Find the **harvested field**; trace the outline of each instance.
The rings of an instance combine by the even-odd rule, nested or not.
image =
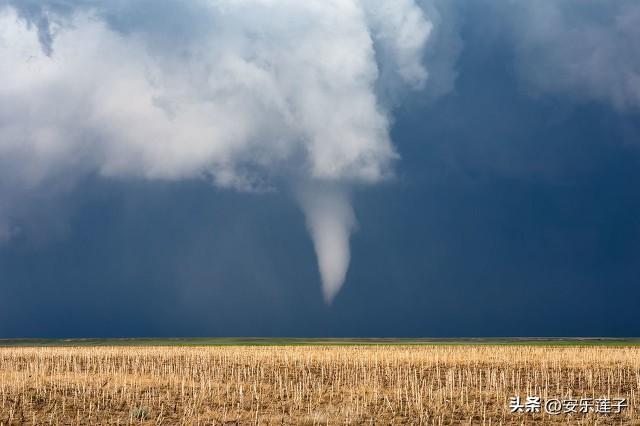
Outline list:
[[[640,347],[445,345],[371,345],[364,346],[66,347],[24,347],[0,348],[0,424],[12,424],[415,424],[529,424],[533,423],[606,424],[640,424],[638,392],[640,387]],[[587,413],[545,414],[544,401],[551,399],[628,398],[620,413],[596,413],[594,408]],[[540,413],[510,413],[510,397],[539,396],[542,402]]]

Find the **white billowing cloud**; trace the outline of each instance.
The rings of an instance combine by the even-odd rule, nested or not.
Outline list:
[[[413,0],[383,1],[361,0],[194,0],[186,2],[115,1],[111,2],[25,2],[0,1],[0,197],[10,201],[0,212],[0,237],[8,238],[11,218],[25,192],[51,190],[57,181],[68,182],[94,172],[106,177],[130,176],[171,180],[204,176],[221,186],[250,190],[269,187],[274,179],[289,181],[303,192],[300,198],[317,253],[327,301],[332,299],[344,281],[349,261],[349,236],[356,222],[346,195],[351,184],[374,183],[388,176],[397,156],[389,136],[389,107],[382,102],[379,91],[423,87],[429,76],[422,63],[424,47],[434,26]]]
[[[416,58],[420,58],[426,42],[433,29],[433,23],[425,21],[423,11],[411,0],[397,0],[393,2],[384,2],[372,0],[364,0],[366,14],[368,19],[376,30],[373,34],[373,38],[378,46],[377,53],[385,59],[381,61],[381,66],[387,71],[398,75],[404,82],[419,88],[426,82],[427,72],[420,61],[416,61]]]
[[[560,0],[556,1],[511,2],[508,16],[513,18],[512,36],[515,41],[518,69],[531,89],[537,92],[568,94],[580,99],[594,100],[609,103],[619,110],[637,110],[640,106],[640,3],[634,0],[596,1]]]
[[[404,1],[397,11],[388,5],[381,17],[394,16],[393,25],[368,21],[368,11],[357,1],[253,1],[213,1],[202,7],[211,20],[211,31],[178,48],[162,50],[154,32],[122,34],[109,28],[106,23],[87,12],[72,16],[70,25],[58,29],[53,46],[43,51],[36,27],[26,28],[9,8],[2,15],[1,71],[4,78],[0,88],[4,107],[1,149],[4,155],[27,154],[24,178],[36,182],[50,175],[51,169],[78,159],[87,150],[103,175],[133,174],[151,178],[175,179],[208,172],[222,185],[245,186],[252,178],[235,166],[245,164],[268,169],[293,158],[302,161],[305,174],[321,179],[350,179],[372,183],[383,178],[396,155],[388,136],[388,120],[372,91],[378,75],[372,38],[380,32],[387,54],[404,80],[419,87],[427,76],[420,62],[420,47],[425,42],[430,28],[417,5]],[[21,130],[28,133],[22,139],[15,134]]]

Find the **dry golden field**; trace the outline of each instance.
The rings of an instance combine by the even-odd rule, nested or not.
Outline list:
[[[0,348],[0,421],[3,425],[24,424],[406,424],[640,424],[638,392],[640,385],[640,347],[466,346],[372,345],[368,346],[259,346],[209,347],[88,347]],[[517,395],[547,398],[579,398],[626,397],[629,406],[619,414],[583,413],[552,415],[544,413],[510,413],[509,398]]]

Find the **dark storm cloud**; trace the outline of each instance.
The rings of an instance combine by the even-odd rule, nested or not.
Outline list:
[[[45,168],[44,187],[12,178],[19,173],[41,171],[43,156],[61,152],[40,150],[38,158],[0,156],[1,218],[3,207],[15,221],[3,231],[13,239],[0,247],[0,334],[5,336],[238,335],[636,335],[640,332],[637,277],[640,272],[640,154],[639,150],[637,2],[502,2],[421,3],[434,28],[420,56],[428,74],[422,93],[377,81],[371,87],[388,108],[395,108],[391,138],[400,157],[394,181],[354,193],[354,208],[361,230],[352,237],[352,265],[347,274],[348,283],[330,307],[322,303],[311,242],[307,241],[304,215],[291,206],[285,191],[250,195],[216,190],[196,175],[172,182],[111,174],[107,179],[91,165],[104,160],[103,152],[73,151],[73,178],[66,167]],[[112,2],[105,6],[76,2],[14,2],[23,5],[19,18],[42,30],[35,42],[53,58],[64,52],[60,30],[76,13],[95,9],[103,32],[143,43],[144,51],[161,60],[208,31],[209,16],[199,13],[200,2]],[[390,71],[385,71],[384,48],[376,47],[375,63],[383,80],[402,69],[403,57],[397,57]],[[3,102],[0,107],[4,125],[31,108],[9,107]],[[174,99],[154,99],[165,114],[177,111]],[[78,134],[100,140],[113,134],[83,128]]]

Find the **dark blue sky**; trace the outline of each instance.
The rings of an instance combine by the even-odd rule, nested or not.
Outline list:
[[[285,189],[256,195],[219,189],[199,179],[170,182],[88,176],[56,203],[42,201],[42,210],[30,211],[20,234],[0,247],[0,337],[228,336],[640,336],[640,324],[640,115],[637,110],[561,92],[533,94],[522,81],[513,44],[471,7],[459,20],[462,49],[456,63],[457,77],[454,91],[433,101],[416,93],[396,108],[392,137],[402,159],[396,165],[396,178],[381,185],[356,189],[353,204],[359,226],[352,238],[352,258],[345,285],[331,306],[323,302],[313,246],[306,230],[304,217]]]

